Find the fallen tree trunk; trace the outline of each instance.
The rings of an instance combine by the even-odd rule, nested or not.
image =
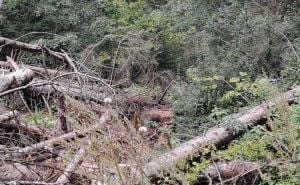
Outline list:
[[[5,181],[23,180],[35,180],[37,177],[25,166],[21,164],[17,163],[13,163],[11,164],[5,164],[0,167],[0,182]]]
[[[50,69],[39,67],[28,65],[22,65],[26,68],[30,69],[35,72],[40,73],[44,75],[56,76],[61,75],[67,73],[67,72],[60,71],[56,70]],[[0,66],[4,68],[10,68],[11,70],[12,66],[9,62],[1,61],[0,62]]]
[[[220,162],[214,163],[207,168],[204,172],[199,175],[197,180],[197,184],[208,184],[213,181],[213,184],[218,184],[216,183],[224,184],[226,183],[244,185],[252,184],[253,185],[258,183],[260,178],[259,171],[262,166],[258,164],[253,162],[249,162],[238,160],[234,161],[226,162]]]
[[[146,96],[140,95],[139,96],[132,94],[122,94],[112,93],[110,89],[104,86],[94,85],[80,85],[75,83],[71,83],[68,81],[64,81],[56,82],[48,85],[46,80],[33,79],[32,83],[38,84],[45,84],[40,86],[34,86],[29,88],[29,91],[34,92],[38,94],[54,94],[58,92],[68,95],[77,99],[93,101],[99,103],[104,103],[103,100],[108,97],[111,97],[113,101],[112,104],[119,104],[123,105],[127,103],[133,104],[134,103],[141,105],[148,105],[153,106],[157,102],[152,102],[150,98]]]
[[[52,69],[51,69],[40,67],[29,65],[22,65],[26,68],[30,69],[35,72],[39,74],[41,74],[45,76],[50,75],[48,76],[53,77],[63,75],[68,73],[68,71],[63,71]],[[106,79],[102,79],[105,83],[110,84],[111,84],[112,87],[126,87],[130,86],[131,82],[128,80],[118,81],[114,81]],[[9,62],[1,61],[0,62],[0,67],[11,69],[13,68],[11,64]],[[89,79],[84,77],[84,76],[80,76],[83,81],[93,82],[97,82],[97,80]]]
[[[16,111],[12,111],[8,112],[5,112],[1,114],[0,115],[0,122],[5,122],[10,120],[16,117],[19,113]]]
[[[34,75],[33,71],[29,69],[23,68],[25,69],[20,69],[14,72],[8,74],[2,75],[0,77],[0,92],[3,92],[10,89],[21,86],[24,84],[25,84],[31,80],[33,80],[32,79]]]
[[[0,37],[0,47],[4,47],[7,46],[17,49],[26,50],[35,52],[39,52],[43,50],[42,49],[39,45],[32,44],[29,44],[22,42],[6,38],[2,37]]]
[[[236,127],[240,128],[240,132],[233,132],[228,130],[225,126],[221,126],[213,128],[206,132],[203,136],[199,136],[192,139],[182,144],[178,147],[168,152],[149,163],[143,166],[142,170],[145,176],[149,177],[153,176],[163,170],[171,169],[175,165],[182,160],[186,159],[189,156],[194,154],[198,151],[200,147],[206,147],[210,145],[215,145],[219,146],[224,144],[228,142],[237,136],[247,128],[247,127],[255,125],[265,120],[266,120],[267,109],[266,105],[260,105],[251,109],[246,113],[233,121],[237,124]],[[271,101],[268,106],[274,104],[273,102],[281,101],[287,103],[292,103],[295,98],[295,94],[300,92],[300,86],[297,87],[285,93]]]

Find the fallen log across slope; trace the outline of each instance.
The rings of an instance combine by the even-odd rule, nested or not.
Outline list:
[[[230,131],[224,126],[218,126],[211,129],[206,132],[203,136],[199,136],[192,139],[182,144],[178,147],[172,150],[157,158],[143,166],[142,170],[144,175],[148,177],[154,176],[159,173],[163,170],[167,170],[172,168],[180,161],[185,159],[189,156],[194,154],[198,151],[200,147],[206,147],[210,145],[217,145],[219,146],[228,142],[237,136],[242,132],[249,126],[253,126],[265,120],[266,120],[267,115],[268,106],[273,106],[274,102],[278,102],[293,103],[295,99],[296,94],[300,92],[300,86],[297,87],[277,97],[272,101],[266,104],[260,105],[253,108],[248,111],[243,115],[232,121],[237,124],[236,127],[240,128],[240,132],[236,132]]]

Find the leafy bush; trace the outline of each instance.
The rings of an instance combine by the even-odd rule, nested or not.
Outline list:
[[[221,76],[216,75],[207,77],[201,77],[192,70],[188,70],[189,84],[183,84],[178,83],[174,88],[173,94],[169,98],[169,102],[172,106],[174,116],[174,120],[177,134],[184,133],[188,135],[198,134],[213,126],[218,122],[227,116],[234,113],[239,112],[240,108],[255,103],[261,103],[271,97],[271,85],[266,78],[260,78],[254,81],[253,81],[248,73],[240,72],[238,77],[233,77],[228,80]]]

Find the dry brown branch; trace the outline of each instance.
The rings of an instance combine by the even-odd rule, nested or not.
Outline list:
[[[30,69],[35,72],[46,76],[50,75],[50,77],[59,76],[64,74],[68,74],[70,72],[64,71],[62,71],[51,69],[40,67],[29,65],[23,65],[24,68],[26,68]],[[112,84],[111,86],[114,87],[126,87],[130,86],[131,82],[130,81],[125,79],[125,80],[118,82],[120,81],[112,81]],[[9,62],[1,61],[0,62],[0,67],[13,69],[11,68],[13,68],[11,64]],[[85,81],[94,82],[100,81],[98,80],[101,78],[93,79],[84,77],[86,76],[81,76],[81,79]],[[106,79],[101,79],[104,83],[109,84],[111,81]]]
[[[15,88],[10,88],[10,89],[0,93],[0,97],[2,97],[6,95],[10,94],[14,92],[26,89],[30,87],[42,86],[50,84],[54,83],[52,82],[60,78],[74,74],[78,74],[75,72],[71,72],[69,73],[63,74],[59,76],[57,76],[47,81],[45,80],[34,79],[29,83],[25,84],[27,85],[17,87]]]
[[[199,136],[192,139],[182,144],[178,147],[168,152],[147,164],[143,168],[143,173],[149,177],[159,173],[162,170],[166,169],[170,169],[176,164],[190,155],[192,155],[197,152],[200,147],[206,147],[210,145],[221,145],[228,142],[235,137],[240,133],[236,133],[231,132],[223,126],[213,128],[206,132],[203,136]],[[242,131],[249,126],[253,126],[266,119],[267,109],[266,105],[260,105],[251,109],[241,117],[237,118],[236,122],[238,123]],[[274,99],[274,101],[281,101],[289,103],[292,103],[296,94],[300,92],[300,86],[297,87],[289,91]],[[269,106],[274,103],[270,102]]]
[[[215,170],[216,171],[221,185],[225,185],[224,184],[219,168],[215,163],[214,160],[213,163]]]
[[[62,55],[65,59],[70,67],[72,67],[74,72],[79,72],[75,65],[73,61],[74,60],[70,58],[68,54],[64,51],[62,49],[63,54]]]

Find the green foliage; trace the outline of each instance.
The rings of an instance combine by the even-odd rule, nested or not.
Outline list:
[[[153,97],[157,97],[159,96],[161,92],[161,88],[159,86],[149,87],[137,84],[132,84],[132,85],[128,87],[123,89],[126,92],[134,94],[147,94],[149,96]]]
[[[203,160],[203,161],[199,163],[195,162],[193,162],[192,166],[189,170],[189,171],[186,175],[186,180],[190,183],[188,184],[193,184],[197,182],[199,174],[200,173],[203,171],[209,166],[210,162],[211,161],[205,160]]]
[[[230,144],[226,150],[217,152],[217,157],[220,158],[227,160],[241,159],[253,161],[262,160],[269,160],[274,159],[274,152],[272,149],[272,141],[264,137],[256,137],[263,134],[264,135],[259,129],[255,129],[257,130],[253,130],[248,134],[238,141],[236,141]],[[251,137],[250,138],[248,137],[251,133]]]
[[[103,1],[105,8],[104,10],[107,16],[111,18],[117,22],[114,23],[118,26],[129,26],[131,25],[137,20],[144,14],[144,9],[145,3],[143,0],[139,0],[130,2],[119,0],[106,0],[104,1]]]
[[[12,38],[16,38],[28,34],[20,39],[28,42],[47,45],[50,49],[57,50],[64,49],[89,68],[98,72],[101,77],[111,79],[128,79],[134,82],[132,86],[124,89],[125,92],[138,94],[152,92],[148,94],[155,99],[161,94],[161,89],[157,87],[158,78],[163,79],[160,71],[168,69],[177,74],[178,80],[167,99],[174,113],[174,124],[172,141],[176,142],[188,139],[202,132],[220,122],[229,123],[228,128],[238,130],[236,123],[232,123],[230,115],[237,112],[243,107],[264,102],[276,95],[270,86],[274,86],[285,89],[300,84],[299,58],[300,54],[300,4],[295,0],[279,1],[277,13],[272,11],[270,1],[219,0],[126,0],[106,0],[98,1],[64,0],[57,1],[53,0],[6,0],[0,10],[0,35]],[[228,149],[217,154],[219,158],[230,159],[241,158],[256,161],[278,158],[294,159],[299,156],[299,119],[300,110],[298,105],[294,106],[289,110],[286,105],[277,102],[276,106],[272,108],[268,116],[269,120],[268,124],[272,132],[261,131],[258,127],[240,140],[230,145]],[[283,174],[283,170],[275,168],[276,176],[271,177],[270,173],[265,173],[270,177],[270,181],[277,181],[283,184],[293,184],[298,178],[295,165],[289,164],[290,174]],[[31,116],[26,116],[25,120],[30,123],[49,125],[53,124],[53,120],[39,112]],[[206,162],[202,162],[192,167],[188,178],[190,182],[194,181],[197,173],[205,166]],[[22,57],[22,63],[40,63],[40,57],[36,54],[27,54]],[[46,57],[47,66],[55,66],[55,62],[51,59]],[[148,122],[149,126],[158,127],[152,122]],[[1,53],[0,57],[5,57],[6,51]],[[28,32],[48,32],[46,33],[32,33]],[[145,85],[151,83],[152,88]],[[275,78],[275,83],[269,82]]]
[[[24,116],[24,120],[27,124],[34,125],[44,126],[48,127],[53,126],[56,122],[56,121],[53,117],[46,114],[40,111],[36,111],[35,113],[26,115]]]
[[[202,132],[211,127],[218,121],[227,122],[223,118],[233,113],[238,112],[240,108],[255,103],[260,103],[272,97],[271,90],[271,86],[266,78],[259,78],[253,82],[251,78],[247,73],[241,72],[236,77],[232,77],[227,80],[222,76],[217,75],[205,77],[201,77],[190,68],[187,72],[187,76],[189,80],[189,84],[180,85],[180,84],[175,85],[173,94],[169,98],[169,103],[171,104],[174,115],[174,121],[176,124],[177,132],[189,135],[194,135],[192,134]]]

